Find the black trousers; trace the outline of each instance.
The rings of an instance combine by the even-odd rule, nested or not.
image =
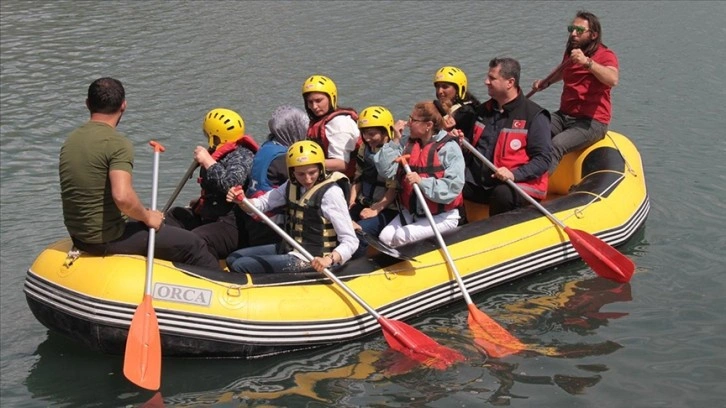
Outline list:
[[[205,241],[197,235],[189,231],[170,225],[165,225],[155,234],[155,258],[220,270],[219,261],[210,252]],[[124,254],[147,255],[149,232],[148,227],[143,223],[136,221],[126,222],[126,227],[122,236],[116,240],[100,244],[89,244],[73,238],[74,245],[79,249],[94,255],[103,256],[114,254]]]
[[[528,201],[524,198],[516,191],[507,184],[501,183],[489,189],[485,189],[477,185],[466,183],[464,187],[463,194],[465,199],[479,203],[485,204],[489,204],[489,215],[491,216],[506,212],[527,205]]]
[[[188,230],[195,234],[205,241],[208,250],[216,259],[224,259],[237,249],[280,242],[281,238],[262,221],[256,221],[236,206],[233,210],[213,221],[204,221],[187,207],[174,207],[167,213],[166,220],[167,224]]]

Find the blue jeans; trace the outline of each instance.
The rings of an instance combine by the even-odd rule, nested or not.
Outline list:
[[[228,256],[226,260],[228,267],[231,272],[256,274],[277,273],[286,273],[314,271],[309,262],[304,261],[297,257],[287,253],[278,255],[276,243],[258,246],[245,248],[235,251]]]
[[[357,203],[351,210],[352,219],[358,223],[363,231],[369,235],[377,238],[384,227],[388,225],[398,214],[397,210],[389,209],[385,209],[379,213],[376,217],[360,220],[360,212],[364,207]],[[359,247],[353,255],[353,258],[365,255],[369,244],[365,239],[359,237]]]
[[[555,111],[551,116],[552,151],[550,155],[551,161],[549,173],[552,174],[562,158],[566,153],[579,150],[586,148],[600,140],[603,139],[608,129],[608,124],[584,117],[578,118],[566,115],[559,111]]]

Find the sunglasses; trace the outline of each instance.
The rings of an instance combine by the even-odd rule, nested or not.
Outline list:
[[[574,29],[575,32],[576,30],[577,35],[581,35],[586,32],[590,30],[586,28],[581,26],[574,25],[570,25],[568,26],[567,27],[568,33],[572,33]]]
[[[418,119],[411,116],[409,116],[409,122],[428,122],[428,120]]]

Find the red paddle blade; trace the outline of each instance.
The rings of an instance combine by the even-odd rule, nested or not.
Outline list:
[[[381,317],[377,320],[381,325],[383,329],[383,334],[391,348],[403,353],[409,357],[430,367],[443,370],[457,362],[465,361],[465,357],[460,353],[454,350],[439,344],[435,341],[421,332],[402,322]]]
[[[473,334],[476,345],[483,349],[488,356],[494,358],[499,358],[514,354],[528,348],[510,333],[487,315],[480,310],[473,303],[468,305],[469,311],[468,324]]]
[[[577,251],[585,262],[599,275],[605,278],[621,283],[629,282],[634,272],[635,266],[631,260],[614,248],[600,239],[582,230],[577,230],[567,227],[563,228],[568,235],[573,246]]]
[[[161,368],[161,352],[160,335],[157,318],[152,305],[151,295],[146,294],[136,310],[132,319],[126,345],[123,370],[124,374],[130,381],[143,388],[150,390],[158,390],[160,386]]]
[[[164,401],[163,403],[163,398],[160,392],[156,392],[153,397],[140,406],[139,408],[164,408],[165,406]]]

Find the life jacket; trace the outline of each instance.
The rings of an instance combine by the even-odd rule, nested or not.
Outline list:
[[[417,173],[423,178],[431,177],[438,178],[443,178],[445,170],[439,159],[438,152],[446,143],[451,142],[457,143],[456,139],[449,134],[437,141],[433,139],[424,146],[417,140],[410,139],[404,150],[404,155],[411,154],[408,162],[411,172]],[[401,204],[413,214],[422,214],[423,210],[419,213],[418,210],[419,203],[412,184],[407,182],[402,182],[400,196]],[[447,204],[438,203],[431,200],[424,196],[427,205],[432,215],[438,214],[458,208],[463,208],[463,194],[461,193],[453,200]],[[405,174],[405,170],[400,166],[398,172],[398,178],[402,179]]]
[[[255,198],[278,186],[272,184],[268,177],[269,168],[273,161],[286,153],[287,149],[286,147],[272,140],[267,140],[260,148],[255,155],[248,179],[246,191],[245,195],[249,198]],[[277,208],[264,213],[277,224],[281,224],[284,222],[283,209]],[[251,217],[256,220],[261,221],[260,216],[254,215]]]
[[[219,217],[226,214],[234,208],[234,203],[230,203],[226,201],[226,192],[217,192],[215,193],[209,192],[202,188],[199,198],[192,209],[194,213],[205,221],[214,221]],[[228,142],[218,146],[211,155],[214,160],[218,162],[230,153],[240,147],[244,147],[255,153],[259,150],[259,146],[250,135],[245,135],[233,142]],[[206,169],[201,168],[199,177],[197,181],[200,185],[206,178]]]
[[[327,123],[334,118],[341,115],[349,115],[353,121],[357,123],[358,117],[357,112],[351,109],[338,109],[328,114],[314,123],[311,123],[307,132],[307,138],[320,144],[324,151],[327,159],[329,144],[325,128]],[[356,160],[351,156],[346,166],[344,173],[350,180],[355,176],[356,164]],[[359,137],[353,150],[354,152],[358,150],[362,143],[362,138]]]
[[[278,186],[273,186],[268,177],[269,168],[272,162],[280,156],[285,154],[288,149],[284,146],[271,140],[264,143],[260,148],[255,155],[250,172],[249,180],[246,192],[246,197],[253,198],[260,196],[266,192]]]
[[[505,167],[512,171],[529,162],[530,158],[526,152],[528,128],[537,113],[541,112],[541,108],[532,110],[528,100],[524,100],[511,110],[499,133],[491,156],[493,164],[497,167]],[[546,197],[548,185],[548,173],[544,172],[539,178],[515,183],[531,197],[542,200]],[[472,135],[472,145],[477,147],[485,129],[485,125],[481,121],[477,120],[474,125]],[[492,108],[491,100],[485,103],[487,108]],[[485,172],[483,177],[488,177],[491,173]]]
[[[365,207],[369,207],[373,204],[385,194],[386,186],[386,180],[378,174],[374,160],[375,153],[368,144],[364,143],[357,149],[356,159],[359,176],[353,182],[360,182],[361,187],[355,201]]]
[[[290,236],[314,256],[323,256],[332,252],[339,244],[333,224],[323,216],[321,206],[324,195],[329,188],[336,184],[342,188],[347,201],[350,191],[350,185],[347,177],[339,172],[333,172],[324,180],[319,182],[302,195],[299,186],[291,182],[287,183],[287,209],[288,213],[286,230]],[[278,252],[285,253],[292,249],[290,245],[283,241]]]

